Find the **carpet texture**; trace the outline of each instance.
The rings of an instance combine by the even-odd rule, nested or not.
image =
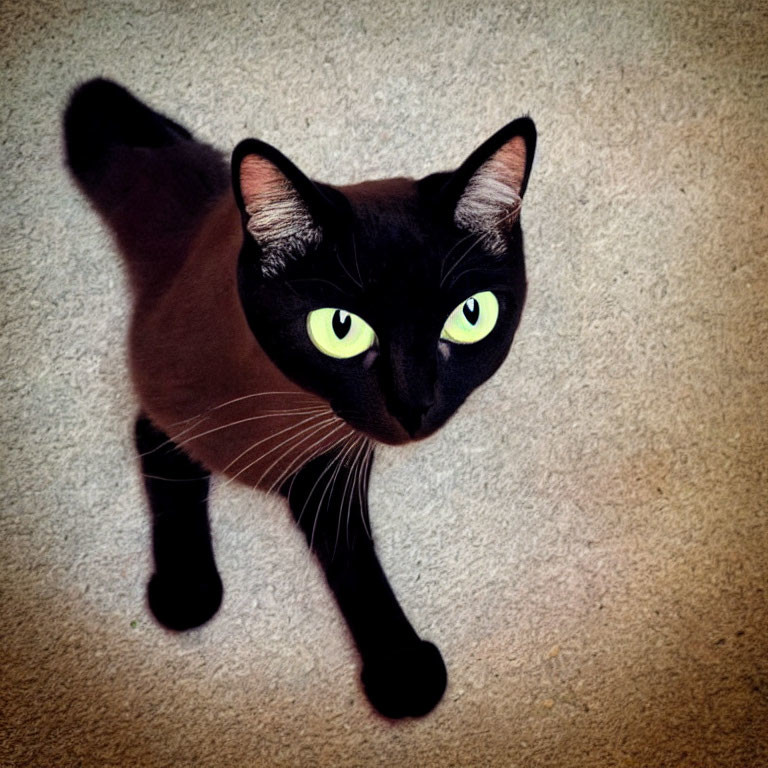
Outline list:
[[[501,766],[574,768],[768,766],[768,167],[768,11],[765,2],[594,2],[308,2],[16,2],[0,5],[2,173],[1,247],[2,612],[0,762],[3,766]],[[380,450],[372,479],[372,515],[382,560],[413,624],[442,649],[451,675],[446,697],[424,720],[390,724],[373,714],[361,692],[353,647],[324,583],[280,501],[229,485],[216,491],[211,517],[226,595],[222,610],[207,627],[181,636],[164,631],[149,616],[143,591],[150,571],[149,527],[131,441],[135,403],[127,376],[124,347],[128,302],[124,277],[108,235],[63,171],[59,116],[72,87],[97,74],[112,77],[225,151],[250,134],[274,143],[313,177],[338,183],[451,168],[510,118],[529,112],[539,126],[540,144],[523,213],[531,294],[516,341],[505,365],[438,435],[416,446]]]

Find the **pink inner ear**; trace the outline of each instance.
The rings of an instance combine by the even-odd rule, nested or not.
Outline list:
[[[526,166],[526,145],[523,137],[515,136],[508,141],[478,168],[470,179],[455,208],[454,219],[458,226],[481,235],[489,249],[504,252],[506,235],[518,220],[521,206],[521,195]]]
[[[246,229],[254,241],[258,243],[261,249],[262,270],[265,275],[276,275],[288,261],[305,253],[309,245],[321,240],[321,232],[304,201],[285,175],[268,160],[257,154],[250,154],[242,159],[239,170],[239,185],[247,218]]]
[[[508,184],[519,194],[521,190],[525,174],[526,160],[526,144],[522,137],[516,136],[506,143],[492,158],[493,165],[496,172],[503,171],[506,177],[503,181]]]
[[[261,200],[273,198],[277,188],[284,187],[285,179],[273,164],[262,157],[257,155],[247,155],[242,161],[240,167],[240,189],[246,210]]]

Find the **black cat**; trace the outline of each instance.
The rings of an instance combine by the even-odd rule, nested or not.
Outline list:
[[[162,625],[179,630],[201,625],[217,611],[223,595],[211,545],[206,506],[211,471],[284,496],[322,567],[362,657],[362,682],[373,706],[386,717],[423,716],[435,706],[445,690],[446,671],[437,647],[418,637],[399,606],[376,557],[367,509],[367,487],[375,441],[397,444],[426,437],[443,425],[476,387],[489,378],[504,360],[518,325],[526,291],[520,209],[534,155],[536,131],[530,118],[518,118],[485,142],[454,172],[437,173],[417,181],[401,178],[336,187],[311,181],[275,148],[250,138],[234,149],[230,174],[219,152],[194,140],[186,129],[148,108],[115,83],[94,79],[73,94],[64,117],[67,161],[74,177],[111,228],[125,259],[135,301],[130,340],[131,370],[142,412],[136,424],[136,441],[153,518],[155,572],[147,586],[150,608]]]

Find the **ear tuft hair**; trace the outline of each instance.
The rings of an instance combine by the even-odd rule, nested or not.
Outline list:
[[[536,134],[533,122],[528,118],[520,118],[502,129],[472,154],[456,173],[452,182],[454,199],[453,218],[458,227],[482,237],[490,250],[502,254],[506,249],[509,235],[518,221],[535,148]]]
[[[233,180],[236,198],[242,214],[245,229],[259,247],[262,274],[266,277],[273,277],[280,273],[291,259],[299,258],[322,240],[322,231],[305,195],[313,185],[285,158],[273,148],[261,142],[247,140],[237,147],[233,156]]]

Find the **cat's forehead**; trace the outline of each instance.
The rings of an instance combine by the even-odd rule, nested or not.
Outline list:
[[[410,231],[421,228],[426,211],[423,201],[419,196],[417,183],[413,179],[405,178],[390,178],[378,180],[370,180],[337,188],[348,199],[358,230],[369,230],[372,236],[385,236],[388,232],[394,234],[401,230]]]
[[[353,225],[358,247],[372,253],[386,251],[393,255],[399,253],[404,256],[414,248],[422,252],[436,236],[434,220],[429,202],[420,191],[417,181],[409,178],[390,178],[362,182],[337,188],[348,199],[354,218]]]
[[[403,177],[397,177],[383,179],[369,180],[337,187],[347,198],[355,209],[362,211],[388,205],[406,204],[417,197],[417,184],[414,179]]]
[[[358,307],[375,326],[382,337],[400,330],[420,328],[426,333],[434,332],[433,323],[444,320],[443,295],[446,289],[441,283],[441,265],[448,248],[446,227],[440,225],[435,215],[433,195],[425,194],[417,181],[407,178],[391,178],[382,180],[369,181],[337,188],[347,198],[353,215],[352,238],[343,237],[335,244],[345,268],[340,266],[340,271],[353,276],[358,284],[349,293],[363,302]]]

